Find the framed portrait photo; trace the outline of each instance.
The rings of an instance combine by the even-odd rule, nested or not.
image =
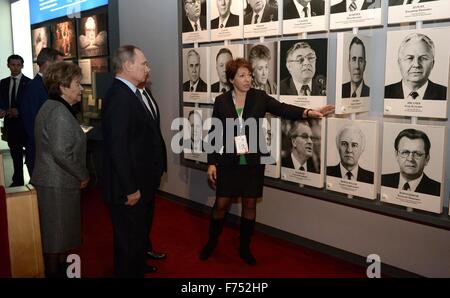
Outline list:
[[[79,54],[82,58],[86,57],[101,56],[108,55],[108,34],[107,30],[108,26],[107,14],[100,14],[96,15],[93,15],[81,18],[79,22],[79,29],[80,31],[78,37]]]
[[[445,154],[446,134],[447,128],[443,126],[419,125],[400,123],[393,123],[385,122],[383,134],[383,148],[381,186],[381,201],[416,209],[423,210],[435,213],[442,213],[443,207],[443,202]]]
[[[307,0],[303,1],[291,0],[283,0],[283,34],[294,34],[306,32],[318,32],[327,30],[329,26],[328,12],[329,4],[329,0]]]
[[[370,107],[370,87],[372,82],[371,73],[372,62],[371,55],[371,37],[363,35],[355,35],[351,33],[337,33],[337,50],[336,83],[336,114],[345,114],[363,112],[369,111]]]
[[[450,28],[432,28],[424,29],[392,31],[387,33],[386,64],[384,102],[384,115],[392,115],[418,117],[447,118],[447,105],[449,80],[450,34]]]
[[[64,59],[70,59],[76,57],[77,47],[74,21],[70,20],[69,21],[65,21],[57,23],[52,26],[52,47],[64,54]]]
[[[326,181],[327,189],[338,192],[373,200],[377,198],[377,164],[378,156],[377,152],[378,144],[378,125],[376,121],[356,120],[329,118],[327,132],[327,154]]]
[[[280,33],[281,7],[280,9],[279,1],[275,0],[244,0],[243,3],[244,34],[244,38],[249,38],[279,35]]]
[[[243,0],[210,0],[210,19],[211,37],[211,41],[230,40],[235,39],[239,39],[243,38]]]
[[[45,26],[33,29],[32,30],[31,34],[32,36],[32,47],[33,61],[36,61],[38,55],[43,48],[50,47],[50,27],[48,26]]]
[[[207,20],[209,9],[210,2],[206,0],[180,0],[182,7],[182,44],[195,43],[208,42],[210,39],[210,24]]]
[[[209,95],[209,91],[210,87],[209,82],[209,73],[210,69],[209,64],[210,62],[209,57],[210,47],[201,47],[197,48],[183,48],[183,80],[182,84],[183,90],[183,102],[206,103],[212,103],[211,97]]]

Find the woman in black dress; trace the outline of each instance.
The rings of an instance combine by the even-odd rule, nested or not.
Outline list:
[[[326,106],[318,110],[306,109],[287,104],[281,103],[263,91],[252,88],[252,65],[244,59],[238,58],[227,63],[226,70],[226,76],[231,90],[217,97],[215,101],[212,118],[220,120],[221,127],[213,124],[211,128],[210,133],[216,129],[222,129],[223,140],[222,144],[226,144],[227,129],[232,130],[229,134],[233,137],[235,145],[231,153],[225,147],[208,154],[208,168],[207,172],[209,185],[216,190],[216,199],[212,212],[210,221],[208,242],[203,248],[200,254],[200,259],[205,260],[209,258],[217,244],[218,238],[222,231],[224,218],[229,209],[233,198],[242,198],[242,209],[240,229],[240,244],[239,253],[241,258],[249,265],[255,265],[256,261],[250,250],[250,241],[254,230],[256,214],[256,200],[262,196],[265,166],[261,161],[265,150],[256,145],[256,150],[252,150],[253,142],[249,143],[250,137],[258,139],[260,135],[261,125],[257,126],[256,130],[251,130],[250,126],[245,125],[249,119],[254,119],[261,124],[267,112],[291,120],[298,120],[306,118],[319,118],[334,112],[334,106]],[[237,125],[227,128],[226,123],[226,119],[234,119]],[[248,150],[241,144],[247,143]],[[265,144],[264,138],[263,140],[257,144]],[[239,150],[240,146],[245,149]],[[214,144],[214,139],[210,142]]]

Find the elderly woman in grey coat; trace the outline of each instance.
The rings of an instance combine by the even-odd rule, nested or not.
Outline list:
[[[82,88],[80,84],[81,76],[81,69],[75,64],[63,62],[59,62],[50,66],[44,77],[44,82],[49,94],[49,98],[40,109],[35,120],[36,159],[31,181],[37,191],[43,247],[47,277],[61,277],[64,273],[65,255],[69,250],[79,247],[81,243],[80,205],[80,189],[88,186],[89,176],[86,166],[86,139],[75,116],[72,105],[79,102]]]

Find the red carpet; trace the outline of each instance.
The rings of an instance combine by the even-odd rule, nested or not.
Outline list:
[[[159,198],[156,200],[155,215],[152,236],[153,244],[156,250],[167,252],[168,256],[167,260],[148,262],[158,267],[158,273],[147,274],[147,277],[178,278],[195,278],[199,277],[230,278],[235,277],[278,278],[323,277],[366,277],[365,269],[329,256],[256,232],[252,240],[252,249],[258,262],[257,266],[248,266],[238,257],[238,228],[233,226],[226,226],[220,240],[219,245],[211,258],[204,263],[198,259],[199,252],[207,239],[208,216],[194,211],[180,204]],[[82,203],[83,246],[75,252],[81,255],[82,277],[111,277],[113,272],[112,253],[112,228],[107,208],[101,197],[101,193],[97,190],[91,190],[83,194]]]

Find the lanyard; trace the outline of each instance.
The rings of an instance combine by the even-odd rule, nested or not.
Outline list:
[[[232,94],[233,101],[235,108],[236,112],[238,116],[239,124],[239,135],[243,135],[244,134],[243,129],[243,118],[244,106],[242,109],[241,113],[239,114],[236,107],[236,102],[235,93],[233,89]],[[245,104],[244,105],[245,107]]]

